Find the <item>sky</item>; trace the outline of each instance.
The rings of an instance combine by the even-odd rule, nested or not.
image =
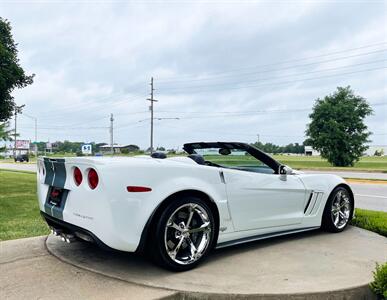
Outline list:
[[[366,119],[373,145],[387,145],[387,2],[381,1],[149,1],[0,1],[0,16],[9,20],[13,28],[13,36],[18,45],[20,63],[28,74],[35,74],[34,84],[13,92],[17,105],[26,104],[23,114],[18,116],[19,138],[34,140],[34,118],[37,118],[39,141],[67,140],[89,142],[109,142],[110,113],[114,118],[114,142],[120,144],[136,144],[143,148],[149,147],[150,133],[150,115],[149,108],[150,78],[154,78],[154,97],[159,101],[154,103],[154,145],[176,149],[186,142],[211,141],[271,142],[277,144],[302,143],[311,110],[316,99],[333,93],[338,86],[351,86],[356,94],[366,98],[374,110],[374,114]]]

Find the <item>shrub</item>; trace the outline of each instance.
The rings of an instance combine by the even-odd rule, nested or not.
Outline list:
[[[77,151],[76,154],[76,156],[84,156],[84,155],[81,151]]]
[[[370,283],[370,287],[373,292],[382,299],[387,299],[387,262],[381,265],[377,264],[376,263],[376,268],[374,272],[373,273],[374,280]]]

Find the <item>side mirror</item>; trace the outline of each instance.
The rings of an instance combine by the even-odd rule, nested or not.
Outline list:
[[[287,180],[287,176],[288,174],[292,174],[293,170],[289,167],[285,165],[281,165],[279,168],[280,180],[285,181]]]

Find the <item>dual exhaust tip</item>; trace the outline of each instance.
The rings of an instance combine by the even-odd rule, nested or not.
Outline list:
[[[73,234],[69,234],[65,233],[61,230],[59,229],[51,228],[51,233],[55,236],[56,236],[60,237],[63,242],[70,243],[74,242],[76,239],[74,235]]]

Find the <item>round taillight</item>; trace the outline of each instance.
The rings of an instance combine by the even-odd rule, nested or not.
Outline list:
[[[99,178],[97,173],[94,169],[90,169],[88,173],[88,179],[89,185],[91,189],[95,189],[97,186],[99,182]]]
[[[83,178],[81,170],[77,167],[75,167],[74,170],[73,174],[74,176],[74,181],[77,186],[79,186],[82,182]]]

